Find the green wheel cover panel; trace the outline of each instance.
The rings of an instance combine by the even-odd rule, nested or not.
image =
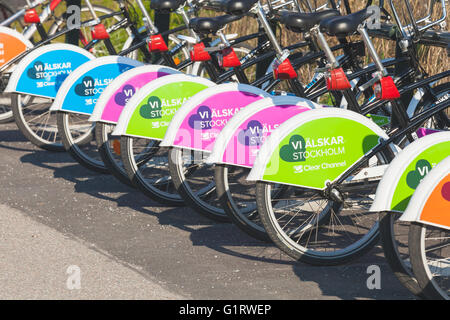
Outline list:
[[[397,185],[392,198],[391,206],[391,210],[398,211],[405,211],[412,196],[420,182],[431,170],[435,166],[449,155],[450,145],[450,141],[448,142],[442,142],[434,145],[420,153],[418,156],[413,159],[405,169]]]
[[[171,120],[177,111],[185,101],[208,86],[195,82],[184,81],[180,82],[174,82],[166,84],[156,89],[150,93],[141,101],[131,117],[126,133],[128,135],[145,137],[162,140],[164,137],[168,126]]]
[[[318,189],[324,189],[328,181],[333,182],[364,155],[374,148],[379,142],[380,137],[371,129],[356,121],[344,118],[324,118],[310,121],[300,126],[287,135],[273,152],[264,172],[263,180]]]

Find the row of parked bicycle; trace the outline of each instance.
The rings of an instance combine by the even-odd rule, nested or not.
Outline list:
[[[418,46],[450,47],[450,34],[443,29],[447,17],[445,0],[426,3],[427,17],[416,18],[409,0],[374,4],[369,0],[365,9],[352,13],[349,1],[329,1],[322,6],[313,6],[309,1],[277,0],[263,4],[256,0],[151,0],[150,7],[156,14],[174,13],[182,17],[183,24],[163,32],[158,31],[142,1],[117,1],[117,11],[92,5],[88,0],[84,1],[81,25],[75,30],[64,26],[68,15],[58,16],[61,1],[36,0],[2,22],[0,29],[1,122],[15,120],[22,133],[36,146],[52,151],[68,151],[81,165],[98,172],[112,174],[120,181],[139,190],[153,200],[172,206],[188,205],[201,214],[220,222],[231,221],[248,234],[263,241],[270,241],[294,259],[314,265],[335,265],[349,262],[369,251],[381,238],[386,257],[398,278],[412,293],[423,298],[449,298],[450,254],[450,123],[448,70],[430,75],[421,64]],[[226,26],[243,18],[257,21],[259,28],[256,33],[241,35],[223,33]],[[387,39],[397,52],[394,57],[381,59],[372,37]],[[276,26],[288,29],[297,35],[287,47],[281,44],[274,31]],[[199,10],[205,8],[226,14],[215,17],[198,17]],[[79,45],[58,42],[62,35],[75,36]],[[310,67],[315,68],[311,80],[303,82]],[[400,4],[406,8],[403,19],[398,13]]]

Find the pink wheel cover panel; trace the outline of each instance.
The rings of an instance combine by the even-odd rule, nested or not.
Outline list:
[[[252,167],[261,146],[267,138],[277,127],[290,118],[300,113],[310,110],[309,107],[290,105],[285,105],[281,106],[272,106],[254,114],[243,122],[233,134],[229,140],[222,158],[223,163],[247,167]]]
[[[127,102],[139,89],[153,80],[168,75],[168,73],[162,72],[149,72],[145,73],[139,74],[127,80],[119,89],[114,92],[109,99],[102,113],[101,120],[104,121],[117,123],[121,113]]]
[[[255,94],[242,91],[228,91],[211,96],[200,103],[192,109],[182,123],[174,139],[174,145],[180,147],[185,147],[191,149],[207,151],[211,151],[214,145],[216,138],[220,132],[227,123],[229,119],[241,109],[251,103],[263,98]]]

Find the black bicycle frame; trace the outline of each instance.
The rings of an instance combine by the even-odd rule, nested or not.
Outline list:
[[[48,37],[44,40],[38,43],[32,48],[23,52],[5,64],[0,68],[0,74],[2,73],[8,68],[12,65],[16,63],[30,53],[35,50],[50,43],[51,42],[55,39],[64,35],[73,30],[67,28],[58,32],[50,37]],[[110,14],[99,17],[100,20],[103,20],[109,17],[122,14],[123,10]],[[86,46],[87,50],[93,46],[91,45],[93,45],[98,42],[97,40],[93,40],[87,45]],[[82,24],[86,24],[93,20],[89,20],[85,22]]]
[[[363,156],[360,160],[355,163],[341,176],[332,184],[334,185],[343,183],[346,179],[350,177],[351,173],[363,166],[365,162],[373,157],[384,149],[390,149],[389,145],[399,140],[408,134],[414,132],[415,128],[418,128],[421,124],[435,115],[443,111],[450,106],[450,98],[437,104],[433,107],[418,114],[412,118],[408,126],[404,128],[399,128],[391,132],[391,136],[387,140],[383,140],[374,148],[370,152]],[[390,152],[391,150],[387,150]]]

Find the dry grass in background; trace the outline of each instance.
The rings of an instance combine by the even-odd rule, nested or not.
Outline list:
[[[429,74],[435,74],[449,69],[450,65],[445,49],[435,47],[419,46],[420,61],[425,69]],[[257,31],[257,24],[254,19],[246,18],[241,21],[234,23],[225,30],[230,33],[246,34]],[[377,50],[382,58],[395,57],[395,42],[381,39],[373,39]],[[422,18],[428,10],[428,1],[410,0],[414,11],[415,18]],[[293,33],[285,29],[277,35],[281,38],[281,42],[285,45],[294,43],[301,40],[301,35]],[[364,8],[366,1],[356,0],[349,0],[353,12]],[[405,10],[403,4],[403,0],[393,0],[399,14],[403,14],[401,10]],[[315,66],[311,66],[302,70],[304,75],[307,79],[311,79],[311,73]],[[441,8],[434,15],[439,18],[442,13]],[[450,17],[447,17],[447,28],[450,21]],[[386,4],[385,7],[390,12],[390,7]],[[324,3],[324,0],[316,2]],[[448,12],[450,8],[446,8]],[[373,2],[378,4],[378,1]]]
[[[450,64],[447,57],[445,49],[425,46],[419,46],[420,61],[429,74],[434,74],[449,69]],[[250,34],[257,31],[258,26],[256,21],[252,18],[247,17],[226,27],[226,33],[236,33],[240,35]],[[375,39],[376,49],[382,58],[390,57],[394,57],[394,42],[380,39]],[[301,41],[302,36],[291,32],[284,28],[278,30],[277,34],[282,44],[285,45]],[[409,0],[414,10],[415,17],[422,17],[428,10],[428,0]],[[117,9],[117,2],[110,0],[92,0],[92,3],[111,8]],[[365,6],[366,0],[349,0],[353,12],[361,9]],[[400,14],[406,12],[403,5],[403,0],[393,0]],[[301,71],[308,80],[309,79],[314,66],[310,66]],[[172,27],[181,23],[181,19],[175,15],[172,15],[171,22]],[[218,15],[218,13],[202,10],[199,16],[211,16]],[[325,3],[325,0],[309,0],[314,4],[319,5]],[[6,3],[15,4],[16,0],[4,0]],[[434,13],[436,17],[441,16],[441,9]],[[144,0],[144,3],[149,7],[150,0]],[[450,21],[450,18],[447,16],[447,27]],[[385,4],[385,7],[390,11],[389,5]],[[58,10],[64,10],[64,4]],[[135,1],[130,0],[131,4]],[[263,3],[268,0],[262,0]],[[251,44],[255,45],[256,41]],[[135,20],[141,21],[139,18]],[[374,3],[379,3],[375,0]]]

